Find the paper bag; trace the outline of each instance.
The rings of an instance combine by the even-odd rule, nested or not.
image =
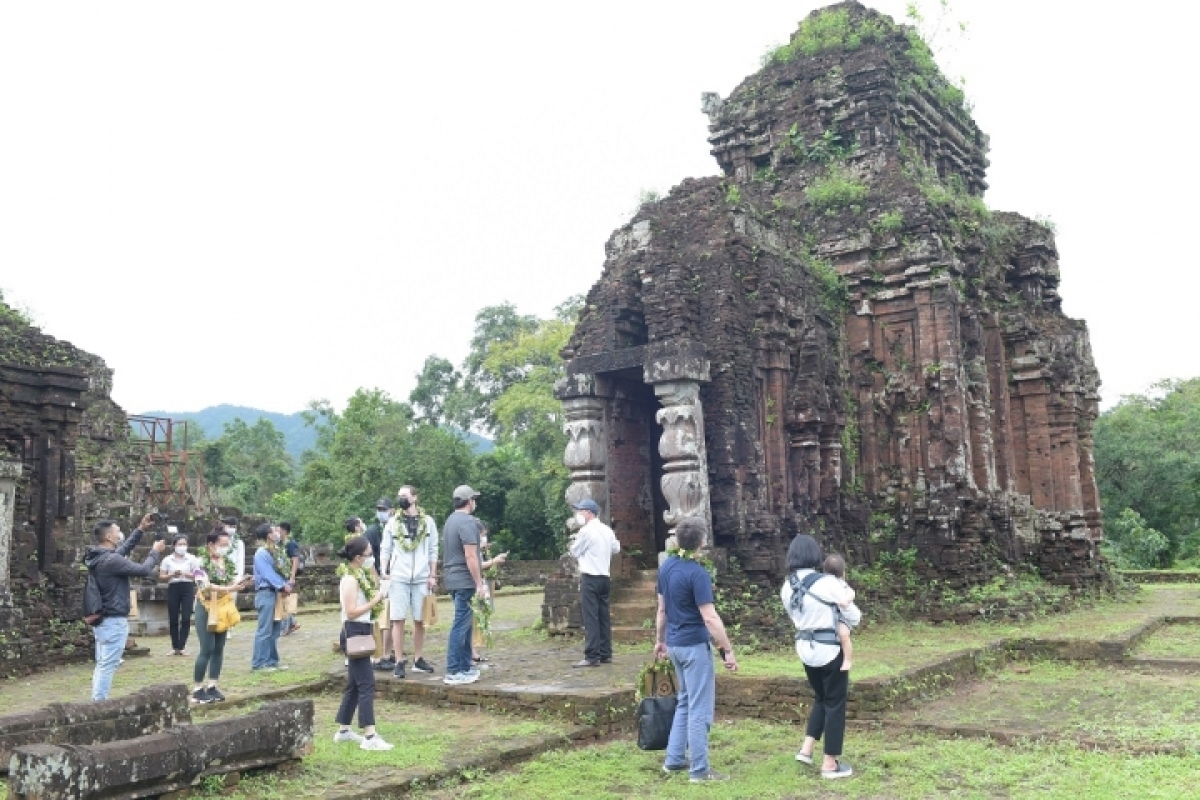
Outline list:
[[[286,603],[287,597],[281,593],[277,592],[273,617],[276,622],[282,621],[286,616]]]
[[[138,594],[136,589],[130,589],[130,609],[129,618],[135,619],[139,618]]]
[[[423,602],[422,615],[422,622],[427,629],[438,625],[438,617],[437,598],[435,594],[430,593],[425,595]]]
[[[286,614],[293,615],[297,613],[299,605],[299,597],[298,593],[294,592],[286,597],[284,606]]]

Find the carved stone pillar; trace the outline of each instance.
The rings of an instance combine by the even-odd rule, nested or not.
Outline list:
[[[563,461],[570,471],[571,482],[564,494],[569,505],[587,498],[593,499],[600,508],[600,518],[609,520],[609,503],[606,470],[608,445],[604,422],[606,399],[594,396],[580,396],[562,399],[566,421],[563,427],[568,439]]]
[[[0,608],[13,606],[10,588],[10,565],[14,527],[15,503],[15,489],[17,480],[22,476],[22,463],[0,461]]]
[[[664,462],[661,487],[669,508],[664,513],[664,519],[673,531],[681,519],[688,516],[703,517],[711,530],[710,499],[702,407],[699,395],[700,384],[692,379],[655,384],[655,394],[664,407],[657,412],[656,419],[663,429],[659,445],[659,452]]]

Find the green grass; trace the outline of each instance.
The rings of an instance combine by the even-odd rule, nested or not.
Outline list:
[[[1046,661],[1013,666],[974,684],[957,689],[952,695],[892,714],[892,719],[952,725],[969,725],[1011,730],[1034,735],[1043,732],[1129,746],[1164,744],[1180,746],[1200,752],[1200,676],[1174,673],[1144,673],[1112,666],[1100,668],[1080,664]]]
[[[395,746],[393,750],[384,752],[367,752],[350,743],[334,744],[332,737],[337,725],[332,721],[340,698],[334,695],[323,695],[315,699],[314,752],[289,772],[266,772],[243,779],[235,788],[214,787],[208,796],[219,796],[233,800],[265,798],[322,797],[330,790],[349,787],[363,780],[379,780],[413,767],[438,768],[447,757],[460,756],[467,750],[495,747],[521,739],[564,732],[562,727],[543,722],[463,711],[438,710],[397,702],[384,701],[376,703],[378,733]]]
[[[839,165],[832,165],[825,175],[813,181],[805,190],[805,194],[810,204],[818,211],[830,212],[860,203],[866,198],[869,189],[848,169]]]
[[[1200,658],[1200,625],[1192,624],[1171,624],[1159,629],[1152,634],[1137,648],[1136,655],[1147,658],[1192,659]]]
[[[823,782],[815,769],[799,765],[792,759],[803,735],[800,728],[749,721],[718,722],[712,729],[710,752],[713,768],[732,774],[730,783],[693,786],[682,776],[665,776],[660,770],[662,754],[642,752],[629,740],[545,754],[511,772],[491,776],[483,782],[415,794],[422,798],[572,798],[685,797],[756,798],[918,798],[941,797],[968,798],[1025,797],[1054,798],[1175,798],[1195,795],[1200,782],[1191,759],[1171,756],[1129,756],[1118,753],[1091,753],[1069,745],[1042,745],[1031,742],[1012,748],[978,740],[949,740],[879,731],[850,731],[846,744],[846,756],[857,776],[834,784]]]

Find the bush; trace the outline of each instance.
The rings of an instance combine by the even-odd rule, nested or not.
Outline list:
[[[773,50],[763,60],[765,64],[790,62],[800,55],[813,57],[827,52],[856,49],[866,43],[882,40],[891,29],[889,24],[883,19],[867,18],[854,21],[846,9],[830,9],[810,16],[803,21],[789,43]]]
[[[861,202],[867,197],[868,187],[859,181],[850,169],[835,165],[822,177],[818,179],[805,189],[805,194],[809,202],[816,210],[829,211],[847,207]]]
[[[1114,519],[1106,524],[1107,540],[1103,546],[1104,552],[1122,568],[1131,569],[1152,569],[1161,567],[1170,547],[1167,537],[1147,525],[1142,516],[1132,509],[1126,508]]]

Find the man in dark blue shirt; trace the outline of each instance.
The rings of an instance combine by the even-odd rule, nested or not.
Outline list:
[[[711,577],[703,566],[694,560],[694,554],[704,543],[707,533],[707,523],[699,517],[687,517],[680,521],[675,532],[681,552],[689,555],[668,557],[659,570],[655,658],[670,658],[675,668],[678,702],[669,738],[663,770],[669,773],[689,771],[691,782],[723,781],[729,777],[710,769],[708,759],[708,731],[713,719],[715,703],[715,676],[710,639],[718,644],[726,669],[736,671],[738,667],[725,627],[715,609]]]

